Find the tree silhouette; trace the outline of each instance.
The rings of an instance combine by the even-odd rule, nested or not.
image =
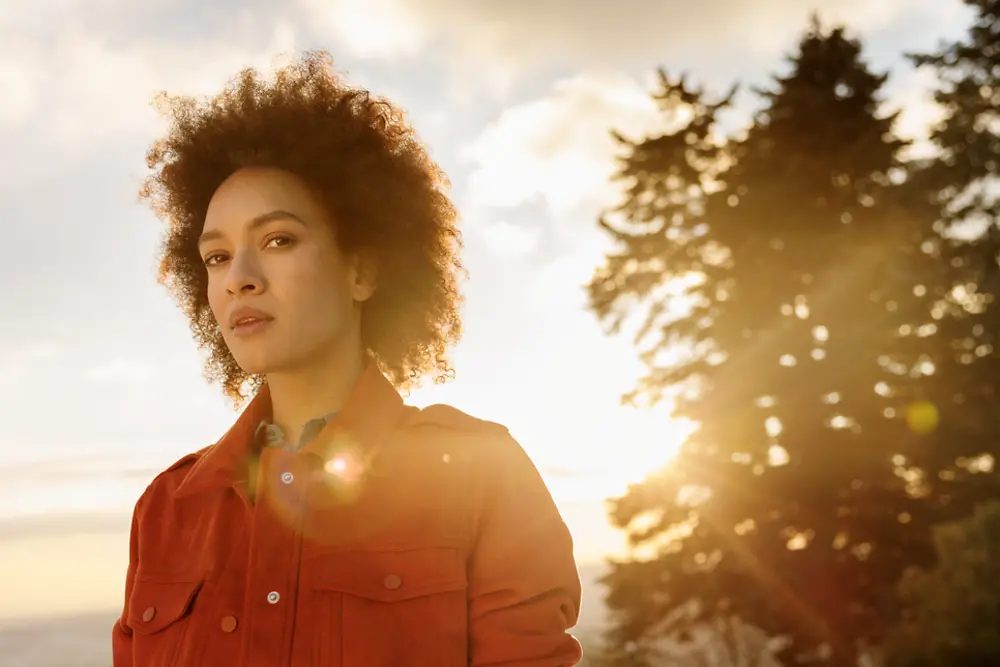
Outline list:
[[[913,62],[938,74],[935,98],[945,115],[931,135],[936,151],[931,157],[914,165],[911,187],[935,212],[938,229],[947,237],[940,249],[959,287],[946,306],[954,316],[940,318],[941,333],[953,342],[958,352],[943,359],[936,389],[942,402],[961,405],[961,413],[948,423],[952,437],[978,442],[990,442],[1000,430],[997,388],[1000,369],[997,336],[1000,332],[1000,310],[996,306],[996,296],[1000,291],[998,256],[1000,252],[1000,98],[1000,0],[964,0],[976,13],[965,40],[943,45],[937,53],[912,55]]]
[[[934,98],[944,112],[944,120],[935,129],[931,138],[941,151],[930,159],[918,175],[922,187],[934,195],[934,200],[941,208],[942,224],[972,225],[977,233],[995,228],[1000,214],[1000,189],[996,180],[1000,174],[1000,0],[963,0],[976,14],[965,40],[943,45],[937,53],[910,55],[916,66],[932,69],[937,76],[938,85]]]
[[[633,558],[612,564],[607,602],[616,620],[607,637],[619,665],[652,665],[665,637],[684,638],[698,625],[736,617],[786,640],[779,656],[786,664],[856,665],[858,653],[881,642],[898,609],[893,590],[906,568],[934,564],[930,525],[969,512],[991,470],[982,455],[999,447],[987,437],[965,438],[976,419],[956,397],[981,381],[963,357],[969,310],[984,306],[956,291],[952,247],[941,236],[935,200],[909,181],[900,153],[906,144],[893,134],[894,116],[879,115],[884,75],[872,73],[863,61],[860,44],[839,27],[825,32],[814,20],[791,61],[791,72],[760,92],[762,107],[743,137],[721,140],[715,122],[730,98],[707,103],[705,92],[663,75],[657,95],[674,126],[668,133],[634,142],[619,136],[624,152],[619,177],[629,184],[622,205],[600,221],[619,247],[595,273],[589,288],[591,308],[615,332],[627,318],[643,312],[636,343],[650,371],[627,400],[657,402],[675,390],[678,413],[701,424],[672,464],[612,503],[612,522],[627,531],[637,551]]]

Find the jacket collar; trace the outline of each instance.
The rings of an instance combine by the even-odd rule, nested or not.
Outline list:
[[[325,462],[343,448],[366,451],[375,449],[395,427],[401,418],[406,408],[400,395],[374,362],[370,361],[367,365],[344,407],[319,433],[310,443],[300,449],[298,453],[318,457]],[[257,430],[261,420],[271,420],[271,401],[268,385],[264,384],[225,435],[214,445],[206,449],[174,494],[176,498],[222,487],[231,487],[245,481],[247,469],[258,453]]]

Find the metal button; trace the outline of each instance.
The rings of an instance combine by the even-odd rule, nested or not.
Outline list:
[[[391,574],[386,576],[383,583],[386,588],[393,590],[397,589],[402,585],[402,580],[400,576],[395,574]]]
[[[289,472],[282,473],[280,478],[283,483],[287,485],[292,483],[295,477]]]
[[[275,591],[271,591],[267,597],[267,601],[271,604],[276,604],[280,599],[280,594]]]
[[[234,632],[238,625],[238,619],[234,616],[230,615],[225,617],[221,621],[221,628],[223,632],[228,633]]]
[[[143,612],[142,619],[144,622],[148,622],[152,621],[155,616],[156,612],[155,607],[150,606]]]

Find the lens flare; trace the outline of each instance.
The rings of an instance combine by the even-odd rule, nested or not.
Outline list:
[[[336,453],[326,461],[323,467],[325,472],[330,475],[337,477],[342,482],[352,484],[358,482],[362,476],[364,469],[363,463],[354,451],[348,450],[344,450]]]
[[[937,427],[939,423],[939,414],[938,410],[934,404],[928,401],[919,401],[908,405],[906,414],[907,424],[911,431],[918,434],[926,434],[934,431]]]

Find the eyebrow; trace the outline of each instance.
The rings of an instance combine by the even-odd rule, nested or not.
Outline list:
[[[292,220],[306,226],[306,222],[302,218],[295,214],[286,210],[280,209],[276,209],[256,216],[249,221],[246,227],[250,232],[269,223],[279,220]],[[224,236],[219,230],[209,230],[201,234],[198,240],[199,246],[206,242],[220,239]]]

